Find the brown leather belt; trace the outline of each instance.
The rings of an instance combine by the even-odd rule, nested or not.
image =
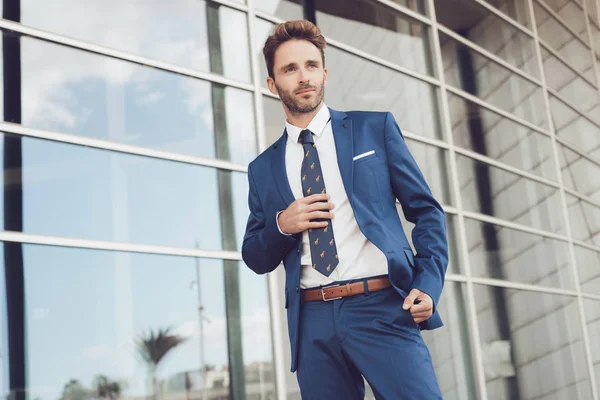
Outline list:
[[[328,301],[365,293],[365,290],[363,281],[338,285],[334,285],[321,288],[309,289],[302,290],[302,298],[303,302],[316,301]],[[368,292],[378,291],[390,287],[391,284],[388,277],[367,279]]]

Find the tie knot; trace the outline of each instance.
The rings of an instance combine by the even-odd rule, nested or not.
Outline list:
[[[302,130],[299,137],[299,141],[304,145],[305,144],[314,144],[314,141],[311,130],[305,129],[303,130]]]

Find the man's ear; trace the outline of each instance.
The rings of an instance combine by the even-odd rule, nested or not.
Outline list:
[[[278,96],[278,92],[273,78],[271,77],[267,77],[267,85],[271,93]]]
[[[328,72],[327,68],[324,68],[324,84],[328,83],[327,82]]]

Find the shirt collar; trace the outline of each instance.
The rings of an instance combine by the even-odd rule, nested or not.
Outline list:
[[[330,119],[330,112],[327,106],[323,103],[320,110],[314,117],[307,127],[312,133],[318,137],[320,137],[325,127]],[[305,128],[300,128],[291,124],[286,120],[286,130],[289,138],[290,138],[296,143],[298,143],[300,133]]]

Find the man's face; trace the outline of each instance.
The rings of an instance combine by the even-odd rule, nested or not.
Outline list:
[[[279,47],[275,53],[273,72],[274,78],[268,77],[267,82],[270,90],[273,94],[277,94],[288,110],[293,114],[309,113],[315,110],[322,102],[324,95],[324,88],[327,77],[327,71],[323,66],[321,54],[318,48],[308,41],[302,40],[290,40]]]

